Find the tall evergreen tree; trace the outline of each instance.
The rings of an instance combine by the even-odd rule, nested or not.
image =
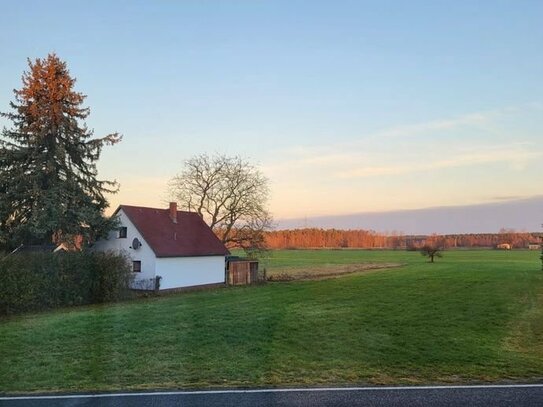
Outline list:
[[[84,121],[89,114],[89,108],[82,106],[86,96],[74,90],[75,79],[71,77],[66,64],[54,54],[50,54],[44,59],[28,60],[29,70],[22,75],[23,87],[19,90],[14,90],[15,101],[10,103],[11,112],[0,114],[12,122],[12,128],[2,130],[0,144],[0,246],[7,250],[22,243],[35,244],[44,244],[70,240],[79,235],[86,242],[91,242],[103,235],[114,226],[115,221],[104,216],[108,203],[104,193],[116,193],[119,185],[114,181],[97,180],[96,164],[104,145],[113,145],[121,140],[121,135],[114,133],[101,138],[93,138],[93,131],[87,128]]]

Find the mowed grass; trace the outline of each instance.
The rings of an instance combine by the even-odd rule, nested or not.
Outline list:
[[[406,259],[413,256],[403,256],[405,252],[378,251],[318,249],[320,250],[279,250],[269,252],[260,262],[260,269],[266,269],[267,277],[275,280],[298,279],[325,278],[360,272],[372,272],[377,270],[405,265]]]
[[[16,317],[0,320],[0,391],[8,393],[39,391],[83,391],[125,389],[377,384],[458,383],[514,381],[541,381],[543,377],[543,274],[537,252],[521,251],[449,251],[433,265],[416,253],[400,251],[320,250],[316,251],[277,251],[265,262],[269,270],[328,264],[405,263],[403,267],[349,275],[332,279],[269,284],[261,286],[229,288],[134,301],[120,304],[88,307]]]

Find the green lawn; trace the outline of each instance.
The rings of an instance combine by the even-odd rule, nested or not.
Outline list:
[[[543,381],[543,275],[537,252],[521,251],[450,251],[431,265],[416,252],[344,250],[275,251],[264,263],[269,271],[323,264],[406,263],[403,267],[365,273],[356,273],[339,278],[221,289],[142,300],[113,305],[87,307],[23,316],[0,320],[0,392],[105,390],[120,389],[262,386],[489,382],[494,381]]]

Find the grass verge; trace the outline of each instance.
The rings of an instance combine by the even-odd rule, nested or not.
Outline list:
[[[0,392],[125,390],[129,389],[262,386],[451,383],[542,380],[543,374],[543,351],[542,343],[543,276],[536,252],[461,251],[448,253],[435,264],[428,264],[418,253],[351,251],[284,251],[274,253],[268,261],[268,268],[308,267],[312,265],[376,263],[383,262],[406,263],[404,267],[378,272],[355,274],[333,279],[270,284],[253,287],[238,287],[175,295],[111,305],[84,307],[0,320]]]

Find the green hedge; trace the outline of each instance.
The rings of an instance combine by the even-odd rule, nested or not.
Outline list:
[[[28,253],[14,254],[0,258],[0,315],[5,315],[38,310],[68,306],[108,302],[123,299],[129,296],[128,286],[131,276],[131,266],[125,257],[110,253],[69,252],[67,253]]]

